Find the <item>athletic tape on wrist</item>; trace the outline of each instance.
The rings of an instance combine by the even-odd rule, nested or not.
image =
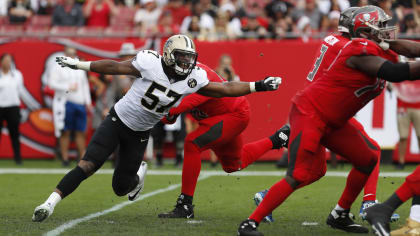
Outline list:
[[[77,68],[82,70],[89,71],[90,71],[90,67],[91,63],[90,61],[87,61],[83,62],[78,62],[76,65]]]
[[[257,92],[256,91],[255,86],[255,82],[250,82],[249,84],[251,93]]]

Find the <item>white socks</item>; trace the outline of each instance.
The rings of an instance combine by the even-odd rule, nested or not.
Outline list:
[[[54,208],[58,202],[60,202],[62,198],[61,197],[57,192],[53,192],[46,201],[45,203],[46,203],[53,207]]]
[[[411,208],[410,214],[410,218],[415,221],[420,223],[420,205],[413,205]]]
[[[337,204],[335,208],[334,209],[334,210],[338,210],[341,211],[346,210]]]

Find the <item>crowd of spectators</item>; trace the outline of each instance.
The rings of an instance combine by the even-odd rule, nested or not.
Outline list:
[[[179,33],[187,34],[196,39],[210,41],[239,39],[243,38],[260,39],[265,38],[278,39],[298,36],[307,39],[313,37],[321,37],[336,30],[341,11],[351,6],[363,6],[369,4],[378,5],[393,17],[391,24],[399,26],[400,34],[408,37],[420,35],[420,0],[2,0],[0,4],[0,17],[6,18],[9,24],[28,24],[34,16],[43,15],[51,17],[50,26],[81,26],[104,29],[122,29],[132,31],[144,36],[163,35],[169,35]]]

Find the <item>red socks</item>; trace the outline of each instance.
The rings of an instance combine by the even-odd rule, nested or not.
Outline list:
[[[365,184],[369,177],[370,176],[359,171],[354,168],[353,167],[347,178],[346,186],[342,195],[338,203],[339,206],[345,209],[349,209],[365,185]]]
[[[196,145],[189,141],[186,141],[184,145],[184,159],[182,175],[182,187],[181,189],[182,193],[193,197],[197,182],[201,169],[201,164],[200,151]]]
[[[185,195],[193,196],[201,168],[200,150],[193,142],[186,141],[184,145],[184,159],[182,177],[182,193],[187,194]],[[272,141],[268,138],[264,138],[264,139],[244,145],[241,152],[241,163],[240,167],[241,169],[245,168],[261,157],[264,154],[268,151],[272,149]]]
[[[271,141],[269,138],[265,138],[251,143],[249,143],[243,146],[241,154],[241,167],[239,168],[243,169],[254,162],[258,159],[264,154],[268,151],[272,149],[273,146]]]
[[[377,181],[378,183],[379,171],[380,160],[379,158],[374,169],[370,175],[368,179],[364,188],[364,192],[363,201],[375,201],[376,199]],[[380,158],[379,155],[377,156]]]
[[[409,185],[406,180],[395,192],[401,201],[404,202],[411,198],[414,194]]]
[[[259,223],[262,219],[270,213],[281,204],[283,203],[286,198],[294,192],[294,189],[289,185],[285,179],[282,179],[271,187],[266,195],[263,200],[257,208],[252,214],[249,218],[254,220]]]

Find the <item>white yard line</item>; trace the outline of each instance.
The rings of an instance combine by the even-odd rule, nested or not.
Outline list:
[[[50,231],[42,235],[45,236],[55,236],[59,235],[64,232],[64,231],[73,227],[80,223],[90,220],[97,217],[105,215],[112,212],[117,211],[121,209],[126,206],[145,199],[158,194],[170,191],[176,189],[182,185],[180,184],[174,184],[164,188],[163,188],[150,192],[141,195],[137,200],[133,201],[126,201],[118,204],[108,209],[98,212],[90,214],[84,217],[75,219],[67,222]],[[198,180],[202,180],[207,178],[211,176],[209,175],[202,175]],[[147,174],[148,176],[149,174],[149,170]]]
[[[204,175],[217,176],[284,176],[286,173],[286,171],[248,171],[244,170],[244,171],[237,172],[229,174],[223,171],[201,171],[200,173]],[[0,168],[0,174],[64,174],[71,170],[69,169],[52,169],[44,168],[46,169],[30,168]],[[179,170],[148,170],[147,175],[181,175],[183,171]],[[405,177],[412,172],[381,172],[380,175],[382,177]],[[349,171],[328,171],[325,176],[338,177],[347,177]],[[95,174],[112,174],[114,170],[112,169],[101,169]]]

